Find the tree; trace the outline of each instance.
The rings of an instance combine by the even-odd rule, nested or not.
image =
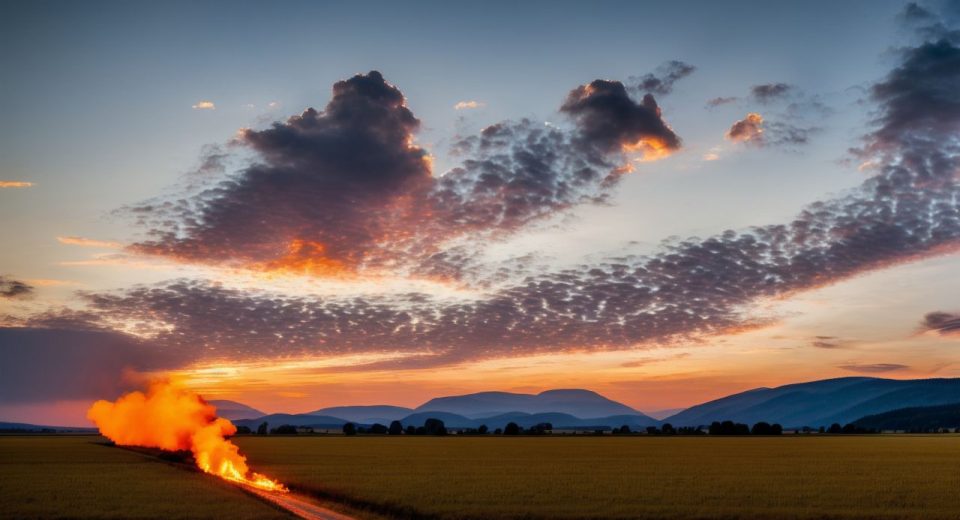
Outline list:
[[[354,423],[348,422],[343,425],[343,434],[349,436],[356,435],[357,431],[356,427]]]
[[[246,426],[238,426],[236,430],[236,434],[251,434],[252,432],[250,428]]]
[[[645,428],[648,435],[658,435],[662,432],[659,429],[654,426],[649,426]]]
[[[477,431],[479,435],[480,434],[483,435],[488,433],[488,427],[484,424],[480,426]]]
[[[783,431],[783,430],[782,426],[778,423],[774,423],[771,427],[771,434],[774,435],[782,435]]]
[[[442,420],[437,419],[433,418],[428,418],[424,424],[425,433],[429,435],[446,435],[447,431],[445,425]]]
[[[416,427],[412,425],[408,425],[405,430],[406,435],[412,435],[416,434]]]
[[[630,434],[631,430],[629,426],[625,424],[618,429],[614,429],[613,432],[615,434]]]
[[[667,435],[671,435],[676,433],[676,432],[672,424],[668,423],[666,423],[662,425],[661,430],[663,434]]]
[[[403,427],[401,421],[395,420],[391,422],[388,431],[389,435],[399,435],[403,433]]]
[[[503,432],[504,435],[520,435],[520,427],[514,422],[509,422],[506,426]]]
[[[378,423],[374,423],[369,429],[369,433],[374,434],[388,434],[388,429],[385,425]]]
[[[552,431],[553,427],[551,423],[546,422],[544,423],[539,423],[530,428],[527,433],[532,434],[544,434],[550,431]]]
[[[257,430],[257,434],[260,435],[266,435],[268,432],[268,424],[267,422],[263,422],[258,426]]]
[[[766,422],[761,421],[753,425],[750,433],[753,435],[772,435],[772,428],[770,424]]]
[[[500,428],[496,428],[494,431],[494,434],[497,435],[501,435],[503,432],[504,431]]]
[[[840,424],[838,423],[833,423],[829,428],[826,433],[834,434],[838,434],[842,432],[842,428]]]
[[[293,435],[297,434],[297,430],[296,426],[286,424],[270,430],[270,434]]]

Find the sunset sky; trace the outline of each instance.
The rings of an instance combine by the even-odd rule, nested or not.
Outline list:
[[[0,421],[85,425],[88,404],[166,374],[212,398],[237,400],[269,412],[303,412],[341,404],[419,405],[431,397],[487,390],[535,392],[553,388],[588,388],[646,412],[684,407],[754,387],[853,375],[901,378],[960,377],[960,9],[956,4],[875,0],[840,2],[523,3],[393,5],[310,2],[139,3],[18,2],[0,8]]]

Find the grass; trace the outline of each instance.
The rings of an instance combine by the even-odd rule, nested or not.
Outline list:
[[[230,518],[234,519],[291,518],[266,504],[249,496],[234,486],[200,473],[189,472],[130,451],[102,446],[103,439],[95,436],[0,436],[0,518]]]
[[[441,438],[409,437],[243,437],[235,439],[255,468],[303,491],[334,497],[374,510],[412,518],[756,518],[960,518],[960,437],[949,435],[928,436],[787,436],[776,438],[661,437]]]

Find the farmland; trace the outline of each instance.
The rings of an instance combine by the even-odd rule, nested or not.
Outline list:
[[[301,490],[335,496],[396,516],[447,518],[955,518],[960,518],[960,437],[949,435],[925,436],[888,436],[696,437],[488,437],[482,438],[366,437],[238,437],[237,441],[254,466]]]
[[[340,501],[356,510],[385,517],[454,519],[515,518],[960,518],[960,435],[797,436],[765,437],[560,437],[459,437],[387,436],[330,436],[241,436],[234,439],[254,467],[303,492]],[[126,450],[104,447],[96,436],[0,436],[0,509],[5,517],[200,517],[261,518],[284,517],[281,513],[217,479]]]
[[[102,446],[103,439],[95,436],[0,436],[0,517],[9,518],[229,518],[242,519],[291,517],[244,493],[235,486],[197,472],[186,471],[130,451]]]

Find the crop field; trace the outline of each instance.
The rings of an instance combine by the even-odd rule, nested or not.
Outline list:
[[[255,469],[276,477],[296,490],[341,502],[361,517],[462,519],[499,518],[960,518],[960,435],[881,436],[687,437],[436,437],[250,436],[234,438]],[[283,514],[220,480],[131,451],[103,446],[96,436],[0,436],[0,518],[92,517],[129,518],[284,518]]]
[[[233,518],[291,518],[286,514],[251,497],[232,485],[200,473],[187,471],[129,451],[97,444],[104,440],[96,436],[0,436],[0,518]]]
[[[648,437],[313,437],[243,437],[235,439],[253,466],[301,490],[335,498],[395,517],[432,518],[960,518],[960,435],[925,436]]]

